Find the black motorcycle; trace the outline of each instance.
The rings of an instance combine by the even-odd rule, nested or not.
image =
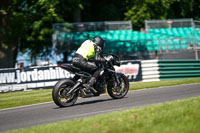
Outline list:
[[[75,67],[71,65],[60,65],[60,67],[75,75],[72,79],[64,79],[57,82],[52,91],[52,96],[54,103],[60,107],[65,107],[73,105],[77,100],[79,96],[85,98],[85,97],[89,97],[98,96],[106,92],[106,87],[108,93],[112,98],[117,99],[123,98],[128,92],[129,88],[129,82],[126,76],[122,73],[116,72],[114,66],[120,66],[120,61],[119,57],[113,54],[109,54],[109,55],[105,57],[108,59],[109,57],[109,61],[105,64],[101,64],[101,68],[103,68],[103,69],[96,81],[96,82],[93,87],[94,87],[94,90],[93,90],[88,94],[84,85],[87,84],[92,75],[93,74],[82,71],[78,68]]]

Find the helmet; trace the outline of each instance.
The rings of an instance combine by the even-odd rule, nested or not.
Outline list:
[[[100,37],[99,36],[95,36],[92,41],[98,46],[102,48],[103,50],[104,46],[104,40]]]

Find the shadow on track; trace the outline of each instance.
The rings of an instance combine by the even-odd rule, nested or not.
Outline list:
[[[86,105],[99,103],[109,101],[114,101],[115,100],[116,101],[121,99],[115,99],[109,98],[109,99],[95,100],[87,101],[79,103],[77,103],[71,106],[67,107],[57,107],[53,109],[57,109],[68,108],[70,108],[82,105]],[[126,98],[128,97],[123,97]]]

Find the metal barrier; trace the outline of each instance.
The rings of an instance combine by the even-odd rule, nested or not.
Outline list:
[[[141,62],[142,70],[142,79],[147,82],[150,81],[157,81],[170,79],[174,79],[191,78],[200,77],[200,60],[186,59],[188,60],[183,59],[185,60],[151,60],[143,61]]]
[[[81,32],[96,31],[100,31],[117,30],[132,30],[132,25],[131,21],[101,21],[99,22],[82,22],[72,23],[73,26],[72,31],[73,32]],[[57,23],[53,24],[53,27],[54,31],[56,30],[60,30],[59,31],[65,27],[67,25],[64,23]]]
[[[192,59],[187,60],[183,59],[185,60],[160,60],[158,61],[159,67],[160,79],[174,79],[185,78],[189,78],[200,77],[200,60],[190,60]]]
[[[159,81],[160,81],[160,77],[159,68],[158,60],[143,60],[145,61],[141,61],[142,73],[142,79],[144,82]]]
[[[160,20],[145,20],[145,30],[147,31],[149,29],[164,28],[170,28],[185,27],[195,27],[194,22],[195,21],[191,18],[187,18],[183,19],[176,19]]]
[[[196,21],[195,19],[194,24],[195,24],[195,28],[200,28],[200,21]]]

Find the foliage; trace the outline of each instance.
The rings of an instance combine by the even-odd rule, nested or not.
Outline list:
[[[128,5],[129,7],[130,0],[99,0],[101,1],[88,0],[83,2],[83,6],[84,10],[82,10],[82,20],[85,21],[119,21],[124,19],[124,12],[126,12]]]
[[[193,18],[197,20],[199,20],[200,19],[200,15],[196,13],[200,10],[200,6],[196,6],[200,4],[200,2],[198,1],[192,0],[136,0],[134,4],[131,9],[128,10],[125,14],[126,17],[124,18],[127,20],[131,20],[134,28],[139,28],[137,29],[144,27],[144,22],[145,20],[158,19],[168,19],[187,18]]]
[[[16,59],[17,54],[19,51],[23,52],[30,51],[30,56],[35,59],[39,56],[44,57],[49,57],[46,55],[49,55],[52,47],[52,42],[51,38],[53,31],[52,26],[54,23],[87,21],[109,21],[130,20],[132,21],[134,30],[144,27],[144,21],[151,19],[161,19],[184,18],[192,18],[196,20],[200,20],[200,16],[199,12],[200,8],[200,1],[194,0],[109,0],[111,1],[103,0],[98,1],[90,0],[85,1],[81,0],[1,0],[0,3],[0,59],[1,67],[13,67]],[[69,54],[70,55],[74,48],[74,46],[64,54],[66,59]]]
[[[60,15],[56,13],[56,9],[59,2],[59,0],[11,0],[7,2],[5,1],[1,1],[2,6],[0,11],[2,18],[0,19],[2,23],[1,26],[0,35],[1,33],[2,38],[0,38],[0,44],[5,46],[8,49],[15,49],[12,51],[5,51],[3,55],[7,55],[11,52],[16,53],[13,57],[15,61],[18,50],[22,51],[23,52],[30,51],[30,56],[36,59],[37,56],[41,56],[48,55],[50,52],[52,45],[51,37],[53,32],[52,25],[57,22],[64,22],[64,20]],[[10,62],[11,58],[8,58],[6,60]],[[6,66],[9,67],[13,67],[14,63],[14,61],[12,66]],[[0,53],[1,51],[3,49],[0,49]],[[0,61],[1,63],[1,59],[0,57]]]
[[[49,49],[52,44],[51,40],[51,36],[53,32],[52,25],[57,22],[61,22],[65,21],[55,12],[55,7],[58,3],[58,0],[36,0],[38,1],[32,0],[22,0],[21,2],[17,1],[15,5],[16,5],[20,4],[21,5],[16,7],[16,14],[18,14],[22,13],[25,18],[25,22],[24,26],[26,26],[26,34],[23,35],[20,40],[20,50],[23,51],[30,49],[31,51],[31,56],[36,57],[39,55],[43,56],[48,54],[50,53],[50,49]]]

